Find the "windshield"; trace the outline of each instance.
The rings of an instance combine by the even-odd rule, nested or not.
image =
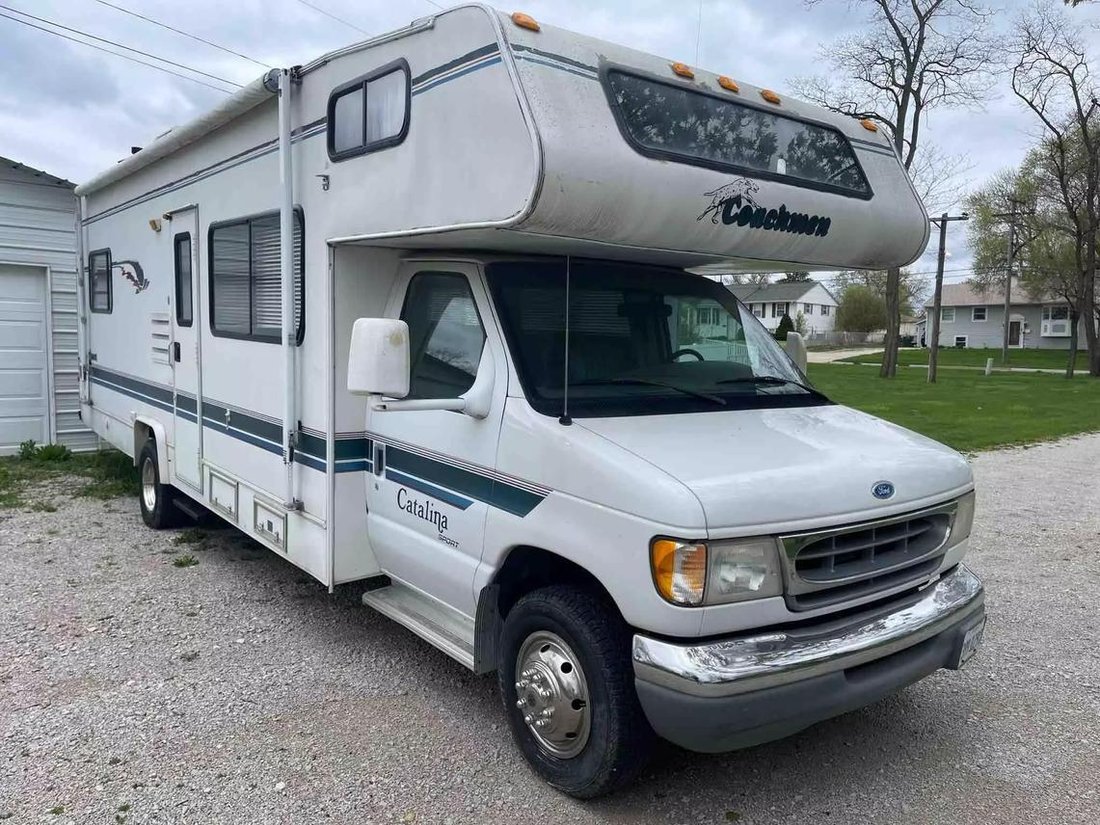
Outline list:
[[[611,262],[572,261],[569,270],[569,342],[566,348],[566,266],[564,260],[494,263],[487,270],[490,287],[526,396],[536,410],[551,416],[565,413],[566,354],[568,349],[568,414],[574,417],[653,414],[753,408],[819,405],[829,401],[815,390],[769,333],[726,288],[706,278],[678,271]]]

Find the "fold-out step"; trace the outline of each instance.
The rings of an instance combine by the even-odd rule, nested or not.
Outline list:
[[[434,599],[395,581],[388,586],[365,592],[362,597],[363,603],[399,623],[470,669],[474,669],[474,622]]]

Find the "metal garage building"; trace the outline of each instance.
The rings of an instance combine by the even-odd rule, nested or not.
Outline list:
[[[30,438],[40,443],[62,443],[77,451],[96,447],[96,435],[83,427],[79,417],[76,199],[72,183],[0,156],[0,456],[17,452],[19,443]]]

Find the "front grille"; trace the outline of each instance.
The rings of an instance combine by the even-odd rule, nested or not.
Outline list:
[[[883,520],[783,537],[788,604],[795,610],[810,610],[873,594],[926,578],[937,569],[946,550],[947,541],[957,508],[957,501],[934,508]]]

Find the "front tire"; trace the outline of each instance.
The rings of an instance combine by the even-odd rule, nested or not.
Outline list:
[[[163,529],[177,526],[180,520],[180,513],[174,505],[174,492],[171,486],[161,483],[161,472],[158,464],[156,446],[152,440],[148,440],[143,447],[138,462],[141,484],[141,491],[139,497],[142,518],[146,525],[154,529]]]
[[[520,599],[505,618],[501,639],[501,658],[498,672],[501,694],[515,742],[534,769],[550,784],[575,798],[588,799],[603,795],[631,780],[646,763],[654,737],[636,696],[630,652],[631,632],[615,609],[600,595],[572,586],[553,586],[531,592]]]

